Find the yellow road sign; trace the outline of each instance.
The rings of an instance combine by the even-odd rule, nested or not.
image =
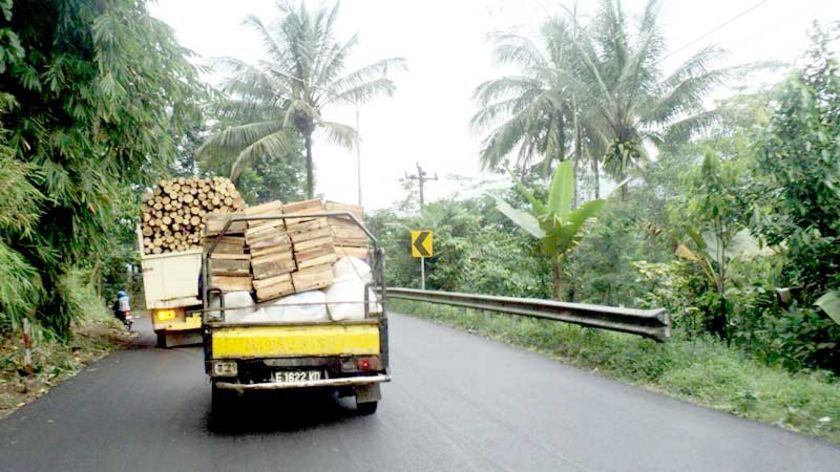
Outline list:
[[[434,253],[433,248],[433,235],[431,230],[411,230],[411,246],[412,256],[415,258],[426,258],[433,257]]]

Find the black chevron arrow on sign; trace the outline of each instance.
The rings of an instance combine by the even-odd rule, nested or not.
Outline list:
[[[415,250],[419,253],[421,257],[431,257],[431,254],[424,245],[425,241],[430,235],[430,231],[421,231],[416,238],[413,243]]]

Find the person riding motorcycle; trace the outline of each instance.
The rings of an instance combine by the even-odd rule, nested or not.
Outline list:
[[[124,290],[118,290],[117,297],[112,307],[114,311],[114,316],[124,324],[130,332],[133,323],[130,314],[130,298]]]

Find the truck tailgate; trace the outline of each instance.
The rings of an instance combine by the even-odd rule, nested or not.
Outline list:
[[[380,333],[378,321],[373,320],[369,322],[345,323],[324,323],[301,325],[226,325],[222,324],[211,326],[211,341],[212,359],[272,358],[313,356],[358,355],[374,355],[380,353]]]

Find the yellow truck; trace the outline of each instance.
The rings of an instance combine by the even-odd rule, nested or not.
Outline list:
[[[364,307],[364,316],[354,320],[334,321],[330,318],[306,322],[291,322],[269,321],[252,322],[232,321],[232,309],[224,307],[225,296],[219,291],[212,289],[212,273],[208,270],[210,257],[216,245],[212,244],[205,250],[202,267],[204,315],[202,324],[204,344],[205,370],[211,381],[213,415],[224,416],[231,407],[230,399],[258,390],[303,389],[332,389],[342,396],[355,396],[358,414],[367,415],[374,413],[381,397],[380,384],[390,381],[388,346],[388,327],[384,299],[383,252],[371,234],[352,214],[343,212],[324,212],[295,216],[299,218],[328,216],[347,218],[364,230],[372,244],[369,258],[372,276],[356,299],[347,301]],[[223,237],[232,222],[257,220],[286,219],[283,215],[254,217],[236,216],[228,221],[218,237]],[[249,308],[258,309],[262,304],[255,304]]]
[[[201,300],[198,283],[201,269],[203,251],[200,249],[188,251],[149,255],[144,254],[142,233],[138,227],[137,231],[144,288],[145,305],[150,314],[153,329],[157,336],[158,347],[201,344],[202,340],[201,333]]]

